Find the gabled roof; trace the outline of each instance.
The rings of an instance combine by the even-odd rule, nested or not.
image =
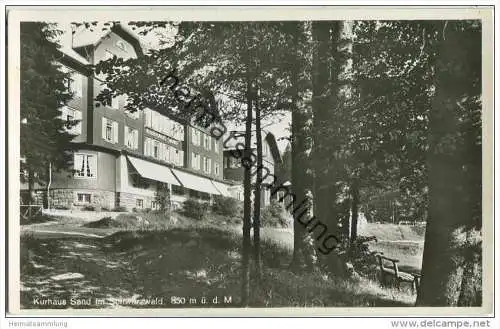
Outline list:
[[[111,28],[107,27],[101,22],[100,24],[91,29],[81,26],[73,33],[72,48],[79,48],[89,46],[96,46],[107,36],[112,32],[117,34],[128,42],[131,43],[138,55],[143,54],[141,40],[138,35],[129,28],[126,24],[120,23],[114,24]]]
[[[243,143],[244,145],[245,139],[245,131],[230,131],[228,136],[223,138],[225,140],[224,147],[224,151],[228,150],[232,150],[236,148],[237,143]],[[269,144],[271,153],[276,162],[279,163],[282,161],[278,146],[274,134],[267,132],[263,132],[263,139]],[[256,134],[253,130],[251,141],[251,148],[254,149],[256,148]]]

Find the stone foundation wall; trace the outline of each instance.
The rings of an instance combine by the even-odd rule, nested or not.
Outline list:
[[[53,209],[82,209],[88,206],[93,206],[97,210],[113,209],[119,207],[124,207],[127,211],[131,211],[135,208],[140,209],[137,203],[138,198],[143,200],[143,204],[142,209],[152,209],[155,196],[147,196],[130,193],[97,190],[85,189],[50,189],[50,207]],[[34,194],[35,198],[35,204],[43,204],[45,208],[47,204],[46,196],[47,190],[36,190]],[[91,194],[91,203],[77,202],[76,193],[87,193]],[[185,196],[174,196],[172,202],[180,206],[186,198]],[[27,198],[27,191],[21,191],[22,198]]]
[[[146,196],[123,192],[116,192],[116,198],[115,203],[117,207],[123,207],[130,211],[134,208],[140,209],[137,204],[137,199],[143,200],[143,205],[142,209],[152,208],[152,201],[155,201],[155,197],[151,196]]]
[[[50,208],[82,209],[86,206],[92,206],[99,210],[103,208],[111,209],[115,208],[115,192],[113,191],[79,189],[50,189]],[[34,204],[43,204],[45,208],[47,205],[47,190],[37,190],[35,193],[35,197]],[[91,198],[90,203],[78,202],[76,195],[76,193],[87,193],[91,194]]]

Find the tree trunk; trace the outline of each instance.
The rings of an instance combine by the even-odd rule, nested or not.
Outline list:
[[[311,259],[316,257],[315,250],[306,248],[304,243],[309,235],[305,228],[299,221],[305,222],[302,216],[304,207],[300,205],[306,199],[305,190],[312,190],[312,179],[311,174],[312,170],[309,156],[312,148],[311,125],[312,114],[309,106],[303,103],[299,94],[300,74],[300,65],[292,65],[290,94],[292,102],[291,115],[292,113],[291,124],[291,170],[292,192],[296,197],[292,209],[292,214],[294,218],[294,247],[292,260],[289,267],[293,270],[297,270],[301,268],[305,265],[305,259]],[[297,64],[301,62],[300,53],[299,49],[300,45],[299,36],[304,34],[304,27],[302,22],[290,22],[290,30],[293,36],[293,44],[292,49],[293,53],[292,61]],[[306,253],[308,253],[313,252],[312,256]]]
[[[249,303],[250,287],[250,265],[251,239],[250,235],[251,227],[251,187],[251,143],[252,125],[253,83],[250,69],[251,65],[250,52],[247,53],[246,82],[247,114],[246,118],[245,141],[244,156],[242,160],[242,164],[244,168],[244,189],[243,222],[242,267],[241,279],[242,289],[242,296],[241,303],[243,307],[247,307]]]
[[[34,204],[35,202],[35,193],[34,189],[35,179],[35,174],[33,170],[33,169],[30,168],[28,171],[28,201],[30,205]]]
[[[336,198],[338,193],[335,184],[336,178],[331,169],[330,165],[333,160],[330,155],[338,148],[337,141],[331,140],[332,114],[334,106],[330,92],[330,63],[328,59],[331,54],[331,35],[330,30],[332,26],[332,22],[322,21],[314,21],[312,24],[313,48],[313,58],[312,77],[313,97],[312,101],[313,115],[313,135],[314,145],[313,162],[314,167],[315,211],[316,217],[327,225],[329,229],[335,232],[337,228],[335,222],[337,215],[335,209]]]
[[[359,192],[359,187],[357,182],[353,182],[351,185],[350,191],[351,197],[351,211],[350,240],[351,244],[355,242],[357,238],[358,233],[357,231],[358,219],[360,199]]]
[[[255,271],[256,277],[260,279],[261,275],[262,267],[261,253],[260,242],[260,230],[261,202],[261,192],[262,174],[262,170],[257,170],[255,186],[254,203],[253,235],[254,247],[254,251]],[[262,144],[261,121],[261,110],[258,101],[259,101],[258,96],[255,99],[256,102],[255,107],[256,136],[257,158],[257,168],[263,168],[262,165],[263,160],[262,157]]]
[[[471,66],[473,57],[481,55],[481,47],[467,47],[468,38],[460,27],[460,22],[454,21],[436,25],[436,30],[439,40],[435,69],[435,94],[429,119],[429,149],[427,158],[429,186],[429,207],[422,268],[422,281],[416,305],[425,306],[453,306],[474,304],[479,298],[470,293],[477,281],[474,277],[475,262],[469,256],[477,246],[477,241],[472,243],[474,235],[480,240],[476,218],[473,214],[478,205],[468,200],[474,200],[473,194],[479,192],[468,188],[467,180],[480,180],[481,170],[463,170],[470,161],[471,150],[466,147],[480,148],[480,142],[470,141],[463,131],[478,129],[463,122],[459,102],[467,95],[473,94],[474,90],[469,83],[480,74],[480,68]],[[480,162],[481,151],[473,153]]]

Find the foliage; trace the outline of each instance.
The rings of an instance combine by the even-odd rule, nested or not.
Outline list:
[[[155,194],[155,200],[159,205],[159,209],[164,212],[168,211],[170,207],[170,194],[167,183],[158,183],[158,185]]]
[[[208,203],[200,201],[195,199],[190,198],[183,202],[183,209],[182,213],[186,216],[194,219],[201,220],[205,219],[205,218],[209,211],[210,206]]]
[[[284,207],[277,201],[273,199],[270,204],[263,209],[261,213],[261,226],[268,227],[287,227],[288,223],[288,220],[286,216]]]
[[[122,206],[118,206],[113,208],[110,210],[113,212],[125,212],[127,211],[126,207]]]
[[[20,26],[21,33],[20,112],[22,122],[21,127],[20,152],[25,161],[21,161],[21,170],[28,172],[28,183],[31,190],[35,181],[42,183],[47,181],[48,168],[50,162],[54,171],[67,168],[71,163],[71,154],[67,151],[70,147],[70,142],[74,136],[66,130],[77,122],[64,122],[60,117],[60,109],[73,97],[67,86],[70,76],[62,71],[61,66],[55,59],[62,57],[58,51],[59,46],[53,40],[60,32],[51,24],[39,22],[23,22]]]
[[[225,216],[232,217],[240,217],[242,214],[242,205],[241,201],[235,199],[230,197],[220,196],[222,195],[215,195],[213,201],[212,208],[212,212]]]

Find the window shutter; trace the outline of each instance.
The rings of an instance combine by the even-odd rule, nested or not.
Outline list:
[[[105,141],[106,139],[106,133],[107,119],[104,117],[102,117],[102,137]]]
[[[138,129],[134,130],[134,138],[133,136],[134,140],[133,143],[134,149],[138,149],[138,130],[136,130]]]
[[[129,146],[129,139],[130,137],[128,133],[128,128],[125,124],[124,127],[124,142],[125,146]]]
[[[145,155],[150,156],[151,154],[151,140],[148,138],[146,138],[145,141]]]
[[[118,143],[118,122],[113,121],[115,122],[112,123],[113,137],[113,141],[114,143]]]
[[[184,166],[184,153],[185,152],[181,151],[179,153],[179,164],[180,166]]]

